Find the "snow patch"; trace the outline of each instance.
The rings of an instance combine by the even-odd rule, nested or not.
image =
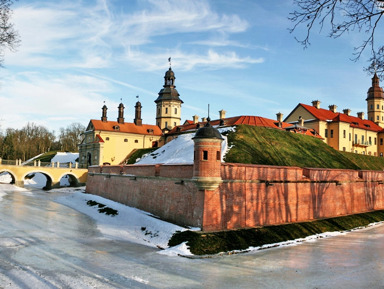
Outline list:
[[[195,135],[195,133],[185,133],[187,134],[182,134],[168,143],[151,153],[144,155],[141,159],[136,162],[136,164],[193,164],[194,147],[194,143],[192,139]],[[223,134],[223,139],[221,151],[221,161],[223,161],[225,155],[230,148],[228,146],[227,137]],[[224,128],[219,128],[220,133],[223,133],[231,131],[235,131],[235,127],[226,127]]]
[[[51,159],[51,162],[68,163],[70,162],[74,164],[76,163],[76,159],[80,158],[79,157],[79,153],[60,152],[59,152],[57,152],[55,156]]]
[[[168,248],[168,241],[176,231],[182,231],[186,230],[185,228],[163,221],[154,217],[149,213],[94,195],[84,193],[78,189],[72,189],[67,188],[63,189],[55,189],[54,191],[66,192],[70,194],[64,196],[58,197],[55,201],[72,208],[89,216],[95,220],[100,231],[104,236],[111,239],[128,241],[143,244],[148,246],[160,248],[161,249]],[[88,206],[87,202],[91,200],[95,201],[108,207],[118,211],[118,215],[114,216],[99,213],[97,206]]]

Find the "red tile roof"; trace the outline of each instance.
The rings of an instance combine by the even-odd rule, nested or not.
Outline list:
[[[155,135],[159,136],[163,135],[161,130],[158,126],[154,125],[148,125],[144,124],[140,126],[137,125],[133,123],[125,123],[121,124],[116,121],[110,121],[104,122],[100,120],[91,120],[91,122],[93,126],[95,131],[111,131],[127,133],[146,135]],[[119,127],[118,131],[114,128]]]
[[[324,121],[341,122],[349,123],[351,127],[374,131],[378,132],[384,130],[378,125],[370,120],[364,120],[360,118],[353,116],[349,116],[343,113],[335,113],[329,110],[319,108],[319,109],[313,106],[300,103],[300,105],[313,115],[316,119]]]
[[[227,118],[221,120],[219,119],[211,121],[211,125],[216,126],[228,127],[233,126],[245,124],[246,125],[265,127],[277,129],[284,130],[289,127],[292,127],[292,124],[282,122],[279,128],[279,121],[257,116],[243,116],[245,115]],[[197,129],[197,124],[187,120],[184,124],[173,128],[167,135],[172,135],[177,134],[188,131],[192,131]],[[309,135],[321,138],[313,129],[301,128],[292,128],[291,132],[292,131],[298,133]],[[202,127],[206,122],[199,122],[199,127]]]

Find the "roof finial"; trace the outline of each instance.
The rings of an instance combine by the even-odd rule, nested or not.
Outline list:
[[[171,57],[169,57],[168,59],[169,65],[170,70],[171,68]]]
[[[208,114],[207,121],[209,124],[210,120],[210,104],[208,104]]]
[[[373,64],[374,66],[374,72],[376,75],[377,71],[377,64],[375,59]]]

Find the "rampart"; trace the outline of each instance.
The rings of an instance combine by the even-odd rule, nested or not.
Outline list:
[[[138,165],[90,167],[88,177],[86,191],[144,210],[176,224],[201,227],[205,231],[226,230],[305,221],[384,209],[384,171],[365,171],[268,166],[222,163],[221,168],[222,182],[216,190],[200,190],[193,178],[193,165]]]

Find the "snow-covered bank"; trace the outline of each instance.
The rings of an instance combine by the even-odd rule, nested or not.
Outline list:
[[[64,188],[52,190],[55,191],[68,193],[65,195],[57,198],[55,201],[72,208],[89,216],[95,220],[100,231],[105,237],[112,239],[123,240],[142,244],[163,249],[168,248],[168,241],[176,231],[183,231],[185,228],[166,222],[156,218],[150,214],[140,210],[94,195],[83,193],[84,189]],[[118,211],[116,216],[107,215],[98,211],[98,206],[90,206],[86,204],[91,200]],[[175,248],[178,254],[189,255],[191,254],[186,247],[182,250]],[[169,255],[176,255],[171,248],[162,252]]]

